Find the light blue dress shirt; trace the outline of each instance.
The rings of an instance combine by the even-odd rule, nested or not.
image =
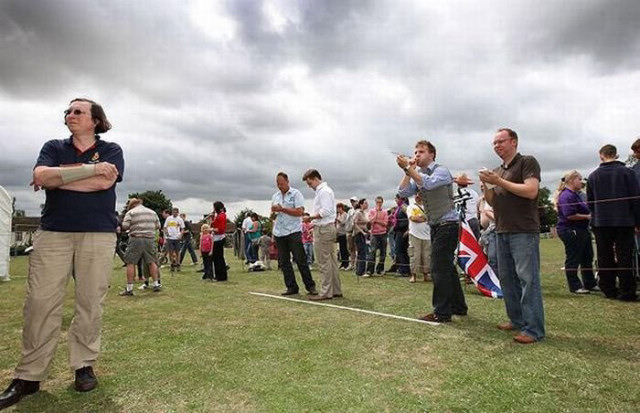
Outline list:
[[[278,211],[273,229],[273,235],[277,237],[283,237],[302,230],[302,218],[300,217],[293,216]],[[272,198],[272,205],[280,205],[287,208],[297,208],[304,207],[304,198],[301,192],[294,188],[290,187],[288,191],[284,194],[280,191],[275,193]]]
[[[422,179],[421,189],[430,190],[453,183],[453,178],[448,168],[438,164],[434,161],[425,168],[420,168],[416,170],[420,175]],[[418,191],[418,186],[414,179],[411,179],[409,185],[403,188],[398,187],[398,195],[405,197],[409,197],[415,195]],[[456,221],[460,218],[454,208],[442,217],[442,221]],[[426,174],[431,171],[430,175]]]

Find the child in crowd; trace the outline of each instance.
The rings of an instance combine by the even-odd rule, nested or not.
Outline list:
[[[203,280],[214,280],[213,263],[213,238],[210,226],[204,223],[201,227],[200,248],[201,255],[204,266],[204,273],[202,277]]]
[[[267,270],[271,270],[270,263],[270,248],[273,241],[271,235],[265,232],[259,239],[259,258],[263,263],[265,265]]]
[[[307,262],[310,268],[314,262],[313,243],[313,228],[314,226],[310,219],[310,214],[305,212],[303,215],[302,230],[302,239],[303,247],[307,258]]]

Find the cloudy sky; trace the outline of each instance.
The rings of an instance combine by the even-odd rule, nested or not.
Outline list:
[[[0,184],[17,198],[17,207],[37,215],[45,194],[29,190],[32,168],[43,141],[68,136],[61,114],[73,97],[88,97],[102,103],[114,127],[102,138],[121,144],[126,159],[125,181],[118,186],[119,206],[131,192],[160,189],[193,218],[209,211],[212,200],[223,200],[232,215],[246,205],[266,214],[276,172],[284,169],[309,201],[314,195],[299,179],[308,167],[318,168],[341,200],[351,196],[391,198],[401,174],[391,152],[411,153],[414,141],[425,138],[437,145],[438,159],[455,173],[463,171],[475,175],[478,169],[499,164],[490,144],[496,128],[508,125],[520,133],[520,152],[535,155],[543,167],[543,186],[554,187],[563,170],[576,168],[587,174],[597,166],[597,149],[606,142],[615,144],[625,159],[631,143],[640,133],[640,3],[636,0],[566,0],[562,1],[452,0],[230,0],[226,1],[148,0],[1,0],[0,7]]]

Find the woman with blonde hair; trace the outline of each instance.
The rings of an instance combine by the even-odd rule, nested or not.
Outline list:
[[[598,291],[592,267],[594,257],[591,236],[589,229],[590,211],[580,192],[583,186],[582,175],[576,170],[572,170],[565,173],[561,179],[557,190],[554,196],[554,203],[558,213],[557,232],[565,247],[565,272],[570,292],[578,294],[587,294],[591,291]],[[577,276],[579,267],[581,271],[582,280]]]

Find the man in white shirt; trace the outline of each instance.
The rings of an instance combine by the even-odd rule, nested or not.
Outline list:
[[[341,282],[339,277],[338,264],[335,245],[337,233],[335,224],[336,214],[336,203],[333,191],[322,178],[319,172],[314,169],[310,169],[305,172],[302,179],[316,192],[310,217],[314,224],[314,245],[316,257],[322,279],[320,295],[310,296],[310,300],[318,301],[331,299],[335,297],[342,297]]]
[[[171,260],[171,270],[177,269],[177,271],[180,271],[179,257],[180,241],[182,238],[182,234],[185,227],[184,221],[179,216],[179,208],[172,208],[172,215],[166,218],[163,227],[165,238],[165,244]]]
[[[347,212],[347,219],[345,225],[345,229],[347,232],[347,246],[349,254],[349,265],[344,269],[347,271],[351,271],[355,269],[356,251],[355,243],[353,235],[354,218],[356,210],[355,205],[360,199],[354,196],[349,199],[351,207]]]
[[[251,241],[247,234],[252,225],[253,221],[251,218],[251,212],[247,212],[245,219],[242,222],[241,228],[244,235],[244,248],[245,258],[246,264],[252,263],[254,261],[253,256],[251,245]]]
[[[431,245],[430,228],[427,223],[427,219],[422,200],[419,194],[416,194],[414,203],[407,208],[407,213],[409,220],[409,245],[408,250],[410,258],[410,262],[411,276],[409,281],[413,284],[416,280],[416,274],[422,273],[425,282],[430,281],[430,263]]]

